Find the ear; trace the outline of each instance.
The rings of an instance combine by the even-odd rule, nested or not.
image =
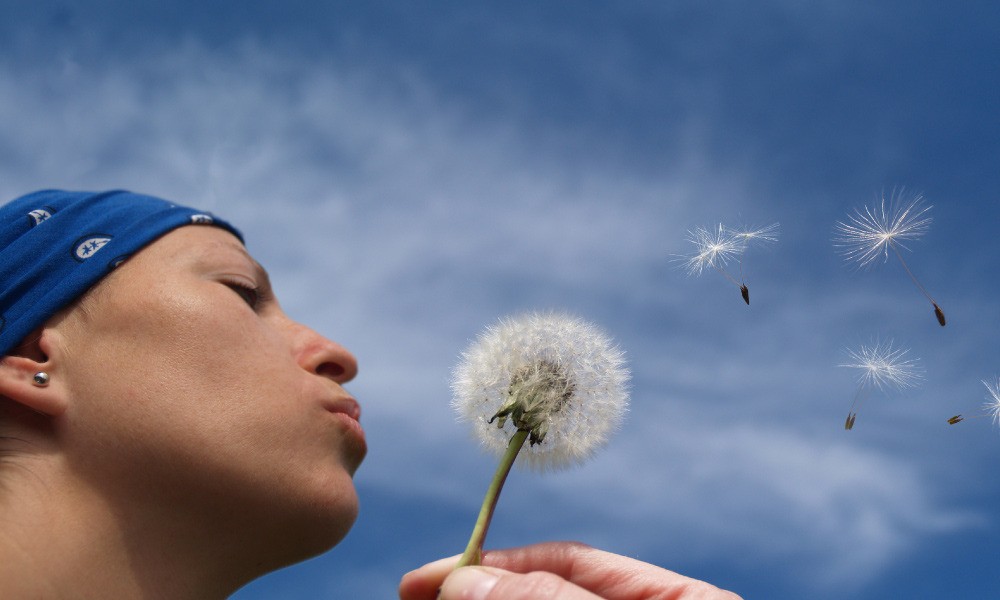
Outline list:
[[[54,417],[59,416],[65,411],[68,405],[65,382],[58,377],[58,366],[49,358],[50,354],[46,349],[51,349],[51,330],[42,329],[26,338],[27,342],[16,349],[18,353],[0,357],[0,395],[35,412]],[[33,377],[40,372],[49,374],[49,383],[43,386],[36,384]]]

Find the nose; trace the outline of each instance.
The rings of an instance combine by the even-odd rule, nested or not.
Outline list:
[[[311,372],[342,384],[351,380],[357,375],[358,369],[357,361],[353,354],[341,345],[326,338],[306,326],[296,323],[296,336],[295,353],[300,366]]]

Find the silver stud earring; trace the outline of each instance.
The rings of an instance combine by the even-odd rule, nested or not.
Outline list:
[[[45,372],[36,372],[33,377],[33,382],[36,386],[41,387],[47,386],[51,377]]]

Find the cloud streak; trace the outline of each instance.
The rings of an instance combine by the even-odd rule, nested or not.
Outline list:
[[[837,368],[843,348],[874,328],[915,331],[905,341],[930,363],[929,381],[988,378],[990,336],[962,324],[973,314],[996,326],[988,292],[974,291],[949,304],[950,328],[968,338],[942,341],[912,327],[918,309],[899,277],[886,286],[839,269],[830,239],[832,211],[811,197],[768,195],[768,154],[728,161],[710,151],[721,126],[712,108],[685,113],[657,132],[688,151],[610,161],[622,148],[602,148],[599,136],[558,123],[540,127],[515,112],[485,117],[410,67],[376,62],[350,66],[326,56],[310,62],[249,40],[221,50],[189,40],[171,49],[104,61],[66,54],[42,67],[0,59],[0,132],[0,193],[9,198],[38,187],[131,188],[214,209],[243,228],[251,250],[272,272],[279,296],[291,315],[346,345],[361,358],[361,377],[351,387],[363,402],[372,449],[358,481],[388,497],[431,499],[446,506],[477,505],[483,491],[474,486],[491,467],[449,412],[447,380],[458,354],[486,323],[525,309],[562,308],[595,319],[623,344],[636,377],[632,419],[595,462],[552,478],[521,478],[499,509],[515,512],[537,496],[549,499],[566,518],[529,518],[536,536],[580,538],[669,564],[700,560],[773,569],[790,565],[784,578],[829,592],[847,579],[861,587],[941,536],[980,527],[987,516],[959,505],[947,487],[971,488],[925,454],[933,449],[943,463],[958,463],[956,448],[928,440],[926,420],[906,441],[886,423],[935,417],[933,401],[954,397],[950,383],[934,385],[904,401],[865,405],[875,435],[844,437],[840,425],[855,383]],[[670,255],[685,252],[684,231],[730,218],[782,223],[782,237],[773,250],[754,256],[754,305],[750,310],[721,281],[688,279],[670,266]],[[366,531],[354,531],[351,540],[366,541]],[[400,548],[386,563],[402,564]]]

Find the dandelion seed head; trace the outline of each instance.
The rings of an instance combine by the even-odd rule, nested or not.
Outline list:
[[[869,386],[876,387],[881,390],[892,388],[902,389],[916,386],[923,378],[923,373],[917,359],[911,359],[905,358],[909,351],[901,348],[894,348],[892,340],[884,342],[876,341],[870,345],[862,345],[858,350],[848,350],[849,357],[856,362],[841,365],[839,366],[860,369],[862,372],[858,382],[860,387]]]
[[[514,418],[500,417],[514,390],[533,386],[548,392],[531,396],[533,419],[539,420],[543,439],[522,448],[516,463],[540,470],[561,468],[582,462],[606,443],[611,433],[618,428],[628,407],[628,370],[624,365],[624,354],[595,326],[575,317],[559,313],[530,313],[519,317],[503,319],[489,328],[464,352],[452,378],[453,406],[461,420],[470,422],[476,435],[484,447],[498,456],[504,452],[511,436],[518,430]]]
[[[837,222],[835,229],[837,233],[834,239],[835,244],[848,261],[857,262],[861,268],[869,266],[881,256],[887,259],[890,246],[897,252],[899,248],[908,249],[903,241],[919,239],[928,229],[932,218],[926,216],[931,207],[923,204],[923,198],[920,194],[906,201],[902,192],[898,194],[894,192],[887,204],[884,194],[878,205],[858,209],[844,222]]]
[[[982,381],[988,392],[987,402],[984,403],[984,408],[995,424],[1000,425],[1000,377],[997,377],[992,383],[985,380]]]

